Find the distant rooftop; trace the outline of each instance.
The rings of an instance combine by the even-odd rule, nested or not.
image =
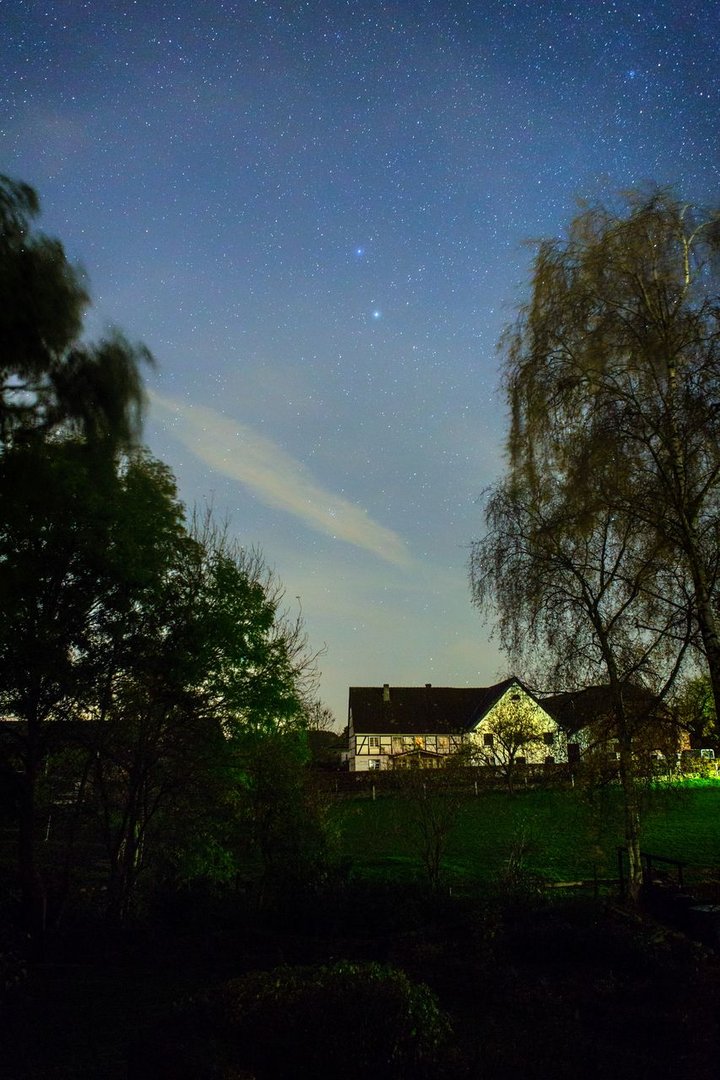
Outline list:
[[[472,729],[513,684],[526,689],[516,678],[510,678],[491,686],[470,688],[436,687],[430,684],[420,687],[398,687],[387,684],[377,687],[349,687],[349,707],[352,713],[352,727],[356,734],[459,734]]]

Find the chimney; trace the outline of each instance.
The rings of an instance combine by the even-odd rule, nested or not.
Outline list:
[[[383,702],[390,702],[390,688],[388,682],[383,685]]]
[[[426,690],[430,690],[432,686],[432,684],[430,683],[426,683],[425,686]]]

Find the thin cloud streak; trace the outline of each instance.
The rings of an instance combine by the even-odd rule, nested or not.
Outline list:
[[[346,499],[324,489],[314,480],[305,467],[271,440],[245,425],[209,408],[172,399],[151,391],[150,396],[152,404],[171,418],[170,431],[207,466],[243,485],[265,504],[292,514],[317,531],[354,545],[395,566],[408,567],[411,561],[406,544],[398,534],[372,520],[366,512]]]

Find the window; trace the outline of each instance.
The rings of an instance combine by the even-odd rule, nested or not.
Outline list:
[[[375,736],[371,736],[368,741],[370,749],[371,748],[379,749],[380,745],[380,737]]]
[[[526,757],[524,756],[518,756],[515,760],[516,765],[522,766],[526,765]]]
[[[485,733],[483,736],[483,746],[491,748],[494,746],[494,737],[493,733]]]
[[[545,757],[545,765],[554,765],[555,763],[555,757],[552,755],[550,755]]]
[[[368,770],[380,770],[381,766],[381,762],[380,759],[370,759],[368,762]]]
[[[554,745],[555,733],[550,731],[544,733],[543,737],[545,745],[550,746]]]

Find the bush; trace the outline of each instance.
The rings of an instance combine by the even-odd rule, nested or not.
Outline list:
[[[400,971],[375,964],[339,963],[330,966],[284,967],[267,972],[254,972],[230,981],[192,1001],[177,1017],[174,1031],[156,1032],[135,1055],[139,1066],[128,1073],[135,1080],[141,1077],[228,1077],[243,1069],[260,1080],[272,1078],[341,1077],[345,1080],[365,1080],[368,1076],[393,1078],[437,1076],[440,1057],[450,1038],[450,1024],[428,987],[411,981]]]

